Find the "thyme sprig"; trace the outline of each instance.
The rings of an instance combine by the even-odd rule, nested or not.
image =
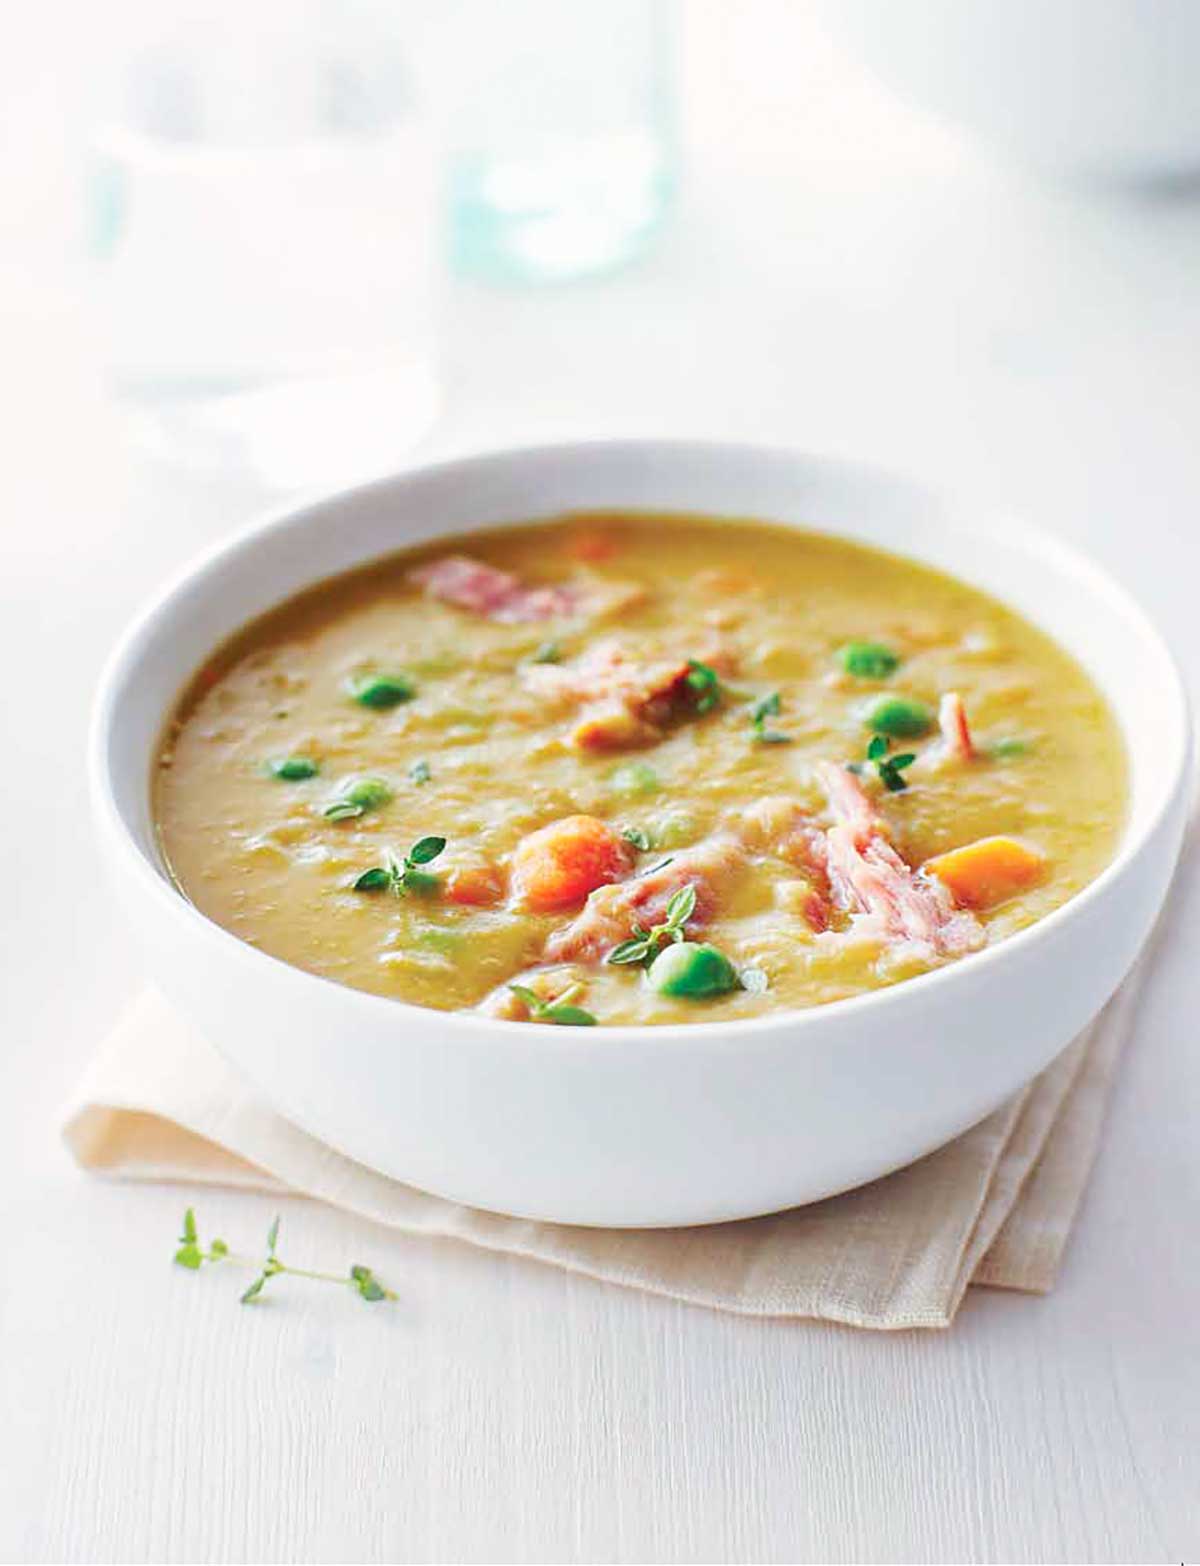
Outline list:
[[[240,1303],[249,1304],[258,1298],[272,1278],[285,1274],[336,1284],[351,1289],[367,1302],[396,1299],[397,1295],[378,1280],[370,1268],[356,1263],[346,1275],[291,1266],[280,1259],[277,1253],[280,1220],[277,1215],[269,1226],[265,1258],[260,1262],[232,1251],[223,1239],[214,1238],[206,1249],[199,1238],[194,1211],[190,1206],[185,1211],[179,1245],[173,1256],[175,1264],[197,1272],[206,1263],[231,1262],[238,1265],[259,1267],[258,1274],[240,1296]]]

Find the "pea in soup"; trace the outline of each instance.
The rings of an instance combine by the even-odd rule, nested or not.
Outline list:
[[[1121,741],[1107,704],[1075,661],[1042,632],[983,593],[922,565],[836,538],[757,523],[674,516],[585,514],[479,534],[396,555],[315,587],[271,611],[221,648],[185,691],[161,745],[154,806],[164,855],[181,890],[210,918],[263,951],[333,980],[416,1004],[561,1025],[730,1020],[849,997],[964,958],[1046,915],[1093,879],[1113,855],[1124,819],[1126,772]]]

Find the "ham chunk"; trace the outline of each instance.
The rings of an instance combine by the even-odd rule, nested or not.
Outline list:
[[[521,672],[526,688],[544,697],[582,708],[568,735],[573,748],[589,751],[628,749],[659,742],[669,721],[680,712],[689,697],[689,659],[674,657],[637,658],[614,636],[595,643],[579,658],[566,665],[529,664]],[[729,660],[722,659],[722,672],[726,672]]]
[[[748,860],[745,850],[734,837],[722,833],[681,852],[648,873],[594,890],[580,913],[569,923],[550,936],[544,953],[549,962],[598,961],[605,953],[633,934],[635,925],[645,929],[663,920],[667,903],[675,892],[691,883],[696,893],[695,907],[686,929],[690,933],[711,921],[721,894]]]
[[[410,573],[410,579],[424,587],[429,596],[501,623],[529,623],[570,615],[578,608],[579,594],[568,584],[528,585],[513,575],[466,556],[451,555],[440,558],[417,568]]]
[[[452,555],[435,560],[410,571],[410,579],[423,587],[429,596],[502,624],[531,623],[586,614],[592,618],[617,614],[645,596],[642,585],[594,575],[581,576],[568,582],[527,584],[514,575],[467,556]]]
[[[826,834],[826,866],[834,905],[850,913],[860,933],[876,933],[892,946],[906,945],[919,958],[958,956],[984,945],[985,931],[971,912],[958,908],[948,888],[938,881],[920,876],[902,859],[888,839],[886,825],[854,774],[827,762],[817,768],[835,821]]]

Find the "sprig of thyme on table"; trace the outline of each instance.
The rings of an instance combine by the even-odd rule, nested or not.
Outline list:
[[[174,1255],[174,1263],[197,1272],[204,1263],[228,1262],[260,1268],[258,1274],[240,1296],[240,1303],[249,1304],[259,1297],[269,1280],[281,1274],[298,1276],[351,1288],[364,1300],[370,1302],[397,1298],[396,1294],[379,1282],[370,1268],[356,1264],[344,1275],[291,1266],[280,1260],[276,1252],[280,1221],[277,1215],[268,1229],[266,1258],[260,1262],[232,1251],[223,1239],[214,1238],[206,1250],[199,1238],[194,1211],[190,1206],[185,1212],[179,1246]]]

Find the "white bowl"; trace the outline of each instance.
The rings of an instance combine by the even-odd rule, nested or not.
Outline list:
[[[986,519],[921,486],[855,465],[743,446],[622,441],[505,452],[419,469],[274,517],[207,555],[170,586],[125,635],[104,676],[94,716],[91,768],[97,826],[118,894],[143,944],[152,980],[271,1104],[296,1124],[360,1162],[428,1191],[483,1208],[543,1220],[618,1227],[698,1224],[776,1211],[855,1186],[927,1153],[989,1113],[1050,1061],[1098,1010],[1129,969],[1161,905],[1180,846],[1187,792],[1188,714],[1180,678],[1160,638],[1128,596],[1086,561],[1004,519]],[[438,534],[587,507],[699,511],[816,527],[912,555],[990,590],[1051,632],[1084,663],[1122,718],[1132,769],[1130,817],[1117,858],[1090,887],[1038,924],[979,954],[893,988],[810,1010],[726,1024],[569,1030],[437,1012],[344,987],[264,955],[206,919],[170,885],[156,847],[149,800],[152,759],[163,721],[186,678],[224,637],[271,604],[328,575]]]

